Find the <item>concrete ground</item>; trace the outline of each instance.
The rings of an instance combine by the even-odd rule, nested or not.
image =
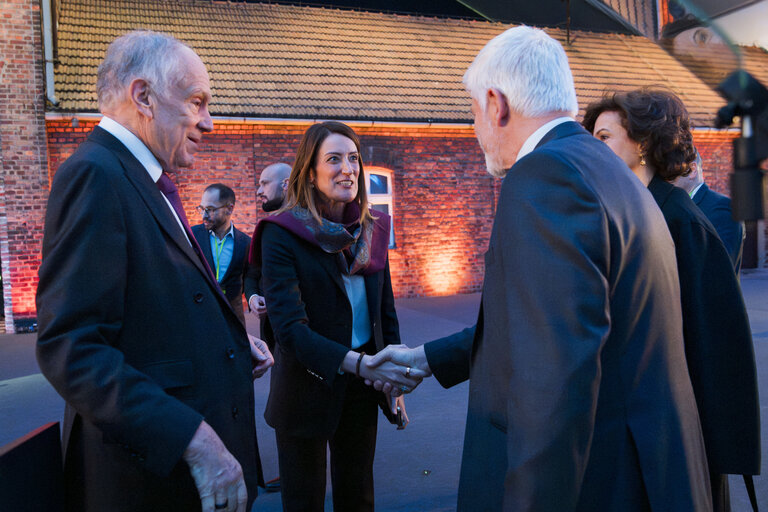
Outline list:
[[[455,508],[467,403],[468,383],[446,390],[429,378],[407,398],[407,409],[412,423],[404,430],[398,431],[384,419],[380,418],[375,467],[376,497],[377,510],[386,512],[449,511]],[[34,356],[35,335],[0,335],[0,446],[49,421],[61,421],[64,403],[39,372]],[[480,294],[446,297],[397,300],[397,309],[404,343],[413,346],[452,333],[474,323]],[[768,446],[768,337],[768,271],[754,271],[743,274],[742,285],[753,331],[761,394],[761,410],[764,419],[762,429],[763,446]],[[256,420],[263,467],[267,480],[277,476],[277,459],[273,432],[258,413]],[[733,512],[746,512],[751,510],[742,481],[731,477]],[[254,511],[272,512],[281,510],[280,495],[262,493],[256,501]],[[269,391],[269,377],[255,381],[256,411],[263,411]],[[755,480],[760,508],[768,510],[768,478],[761,476]],[[326,498],[327,510],[332,510],[330,484]],[[249,321],[249,332],[258,332],[258,323]],[[768,468],[768,457],[763,457],[763,474]]]

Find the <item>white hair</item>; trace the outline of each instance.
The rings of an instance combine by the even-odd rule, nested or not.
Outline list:
[[[572,75],[565,52],[560,43],[541,30],[525,26],[519,26],[507,30],[490,41],[485,46],[478,54],[464,75],[463,82],[467,90],[484,110],[486,106],[486,90],[496,89],[505,95],[512,110],[526,117],[539,117],[551,112],[564,111],[574,116],[578,113],[578,105]]]
[[[160,95],[165,95],[171,82],[184,74],[178,54],[186,45],[172,36],[157,32],[136,30],[123,35],[114,40],[108,47],[104,61],[99,66],[97,76],[97,91],[99,107],[102,111],[112,105],[123,89],[129,85],[132,80],[139,78],[146,80],[151,90]]]

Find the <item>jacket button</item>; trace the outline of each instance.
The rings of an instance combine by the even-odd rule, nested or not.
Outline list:
[[[229,359],[234,359],[235,355],[235,352],[233,348],[228,348],[226,352]]]
[[[233,407],[232,410],[232,415],[233,419],[236,419],[238,417],[239,413],[238,409],[237,407]]]
[[[200,303],[203,301],[204,297],[203,293],[199,292],[196,292],[193,298],[196,303]]]

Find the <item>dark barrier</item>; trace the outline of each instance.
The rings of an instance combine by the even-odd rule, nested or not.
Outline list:
[[[63,464],[59,428],[59,422],[47,424],[0,448],[0,510],[12,510],[16,512],[60,512],[64,510]]]

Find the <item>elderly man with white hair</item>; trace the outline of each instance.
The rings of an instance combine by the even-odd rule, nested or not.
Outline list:
[[[191,230],[172,177],[192,165],[203,136],[214,128],[208,107],[212,95],[205,65],[192,49],[169,35],[137,30],[113,40],[98,71],[97,89],[102,121],[56,172],[49,197],[37,296],[39,327],[36,355],[42,372],[66,401],[63,438],[68,512],[221,510],[245,512],[254,500],[260,475],[254,418],[253,377],[262,375],[274,361],[262,340],[250,338],[216,281]]]
[[[504,177],[488,249],[481,307],[476,327],[413,349],[391,347],[374,357],[372,366],[388,359],[432,373],[445,388],[470,378],[470,394],[458,499],[459,511],[698,511],[711,510],[706,459],[696,405],[686,368],[674,247],[661,213],[646,190],[612,151],[573,120],[578,107],[571,73],[562,46],[542,31],[524,26],[512,28],[490,41],[480,52],[463,78],[472,100],[476,134],[492,176]],[[392,389],[388,383],[376,382],[374,386]]]

